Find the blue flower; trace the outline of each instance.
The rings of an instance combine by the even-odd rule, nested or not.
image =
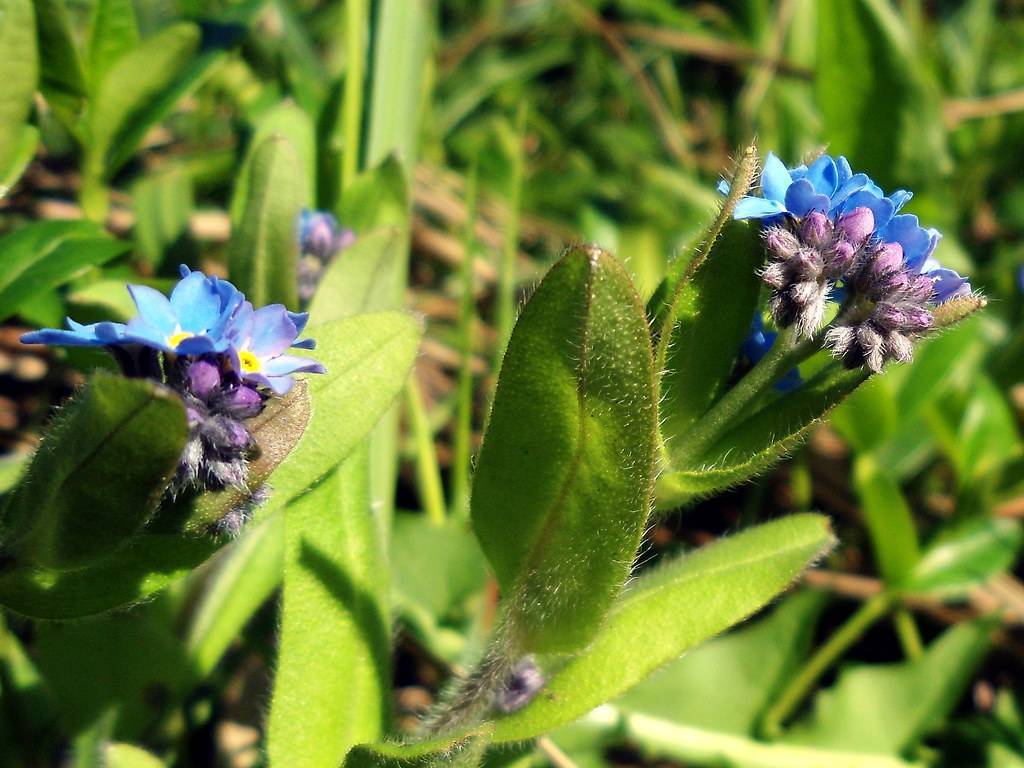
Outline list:
[[[123,344],[126,325],[119,323],[106,321],[87,325],[80,324],[70,318],[65,318],[69,330],[59,329],[43,329],[21,335],[20,341],[25,344],[42,344],[58,346],[89,347],[109,346]]]
[[[329,212],[304,209],[300,213],[299,232],[300,249],[302,253],[313,255],[325,263],[340,250],[350,245],[354,240],[354,234],[351,230],[342,228],[335,217]]]
[[[909,192],[900,189],[887,198],[882,191],[866,174],[853,172],[846,158],[823,155],[809,165],[788,169],[775,154],[768,153],[761,176],[761,196],[744,196],[738,203],[733,217],[739,219],[752,218],[774,220],[785,214],[801,217],[812,211],[819,211],[834,217],[862,206],[870,209],[874,215],[876,227],[884,226],[911,197]],[[718,186],[721,192],[728,193],[729,185],[723,182]]]
[[[765,331],[760,311],[756,312],[751,322],[750,331],[741,348],[741,355],[751,366],[755,365],[764,357],[774,344],[778,334],[772,331]],[[774,388],[781,392],[788,392],[799,388],[803,382],[798,369],[794,367],[775,383]]]
[[[247,301],[241,305],[226,332],[231,344],[231,357],[234,368],[243,380],[261,386],[269,387],[276,395],[286,394],[293,385],[292,374],[300,372],[325,373],[325,368],[313,359],[285,354],[289,348],[313,349],[316,343],[311,339],[297,340],[298,336],[304,328],[308,319],[308,313],[290,313],[282,304],[268,305],[257,310]]]
[[[170,298],[147,286],[129,285],[128,289],[139,313],[127,325],[124,337],[126,341],[138,343],[168,352],[185,355],[199,355],[225,352],[231,344],[225,333],[232,318],[244,301],[244,296],[231,283],[193,271],[182,265],[180,269],[182,278],[172,291]]]

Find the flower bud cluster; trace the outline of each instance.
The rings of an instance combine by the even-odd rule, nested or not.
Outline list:
[[[350,246],[356,240],[352,230],[341,227],[335,217],[327,212],[304,209],[301,213],[299,227],[299,239],[300,257],[298,265],[298,288],[299,298],[305,302],[311,300],[327,266],[340,251]]]

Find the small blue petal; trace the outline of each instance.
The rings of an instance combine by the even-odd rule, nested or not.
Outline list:
[[[169,300],[172,309],[182,330],[197,334],[205,333],[215,325],[220,316],[222,302],[214,283],[199,272],[192,272],[174,287]]]
[[[816,192],[831,197],[836,191],[838,184],[838,172],[834,161],[829,155],[823,155],[814,161],[808,169],[806,178],[813,186]]]
[[[864,189],[867,185],[871,183],[869,178],[865,174],[859,173],[850,177],[840,184],[832,198],[831,208],[832,212],[838,210],[842,205],[851,195]]]
[[[781,203],[775,201],[757,197],[744,197],[739,200],[737,204],[733,215],[735,219],[766,218],[779,215],[786,212],[786,207]]]
[[[797,216],[804,216],[812,210],[827,212],[829,208],[829,199],[826,195],[817,193],[808,179],[802,179],[792,183],[786,193],[786,207],[789,212]]]
[[[946,268],[940,268],[925,273],[932,279],[935,293],[933,298],[936,304],[940,304],[956,296],[971,294],[971,287],[967,279],[963,277],[953,270]]]
[[[780,159],[773,153],[769,153],[766,158],[761,176],[761,188],[765,198],[782,203],[785,199],[786,191],[792,181],[790,174]]]
[[[913,196],[913,193],[907,190],[897,190],[887,197],[894,203],[894,210],[898,212]]]
[[[731,187],[728,181],[724,179],[720,179],[716,186],[716,190],[723,195],[728,195]]]
[[[178,320],[167,297],[155,289],[141,285],[129,285],[128,290],[136,306],[139,317],[150,327],[166,336],[170,336],[178,330]]]
[[[843,156],[839,156],[836,160],[836,164],[838,177],[838,185],[841,186],[847,182],[853,175],[852,169],[847,159]]]
[[[929,247],[933,248],[931,234],[920,227],[917,216],[910,214],[902,214],[893,217],[884,228],[879,230],[879,235],[883,241],[899,243],[903,249],[904,261],[908,269],[918,271],[930,254]]]
[[[892,218],[895,210],[892,201],[882,197],[874,195],[870,189],[865,188],[851,195],[841,207],[843,212],[848,212],[858,207],[867,207],[873,213],[876,233],[880,231]]]

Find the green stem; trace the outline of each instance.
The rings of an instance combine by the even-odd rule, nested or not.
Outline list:
[[[476,245],[475,231],[477,198],[477,165],[475,160],[466,181],[466,202],[467,212],[463,243],[464,256],[461,268],[461,293],[459,322],[460,358],[457,388],[457,405],[452,466],[452,514],[459,519],[466,519],[468,515],[473,401],[473,376],[471,367],[473,350],[473,323],[475,311],[473,273]]]
[[[780,332],[774,344],[765,356],[701,418],[691,431],[679,440],[679,448],[674,454],[674,463],[678,466],[684,466],[701,457],[736,421],[754,400],[772,385],[779,377],[815,352],[821,345],[821,333],[802,341],[797,340],[795,327],[790,327]]]
[[[366,34],[368,19],[367,0],[347,0],[345,4],[345,42],[346,66],[344,90],[343,118],[344,144],[342,158],[342,189],[348,189],[358,170],[361,145],[361,124],[362,118],[366,52]]]
[[[439,526],[444,525],[446,520],[446,509],[444,495],[438,462],[434,445],[432,432],[415,376],[411,376],[406,387],[406,403],[415,445],[417,482],[422,506],[432,524]]]
[[[901,608],[895,612],[893,619],[895,628],[900,642],[907,659],[912,661],[920,659],[924,652],[924,645],[917,626],[912,615],[907,609]]]
[[[873,597],[862,605],[818,650],[797,676],[793,678],[776,701],[764,716],[762,729],[766,737],[775,738],[780,735],[783,725],[810,692],[824,672],[828,670],[870,627],[890,610],[894,601],[894,593],[884,592]]]

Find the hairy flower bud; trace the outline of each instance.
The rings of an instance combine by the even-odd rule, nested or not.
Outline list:
[[[836,223],[836,228],[845,242],[857,248],[863,245],[875,230],[875,221],[873,213],[869,208],[861,206],[840,217]]]
[[[831,243],[833,235],[832,223],[826,215],[818,211],[811,211],[803,219],[800,232],[802,241],[815,249],[824,249]]]
[[[190,363],[185,374],[188,390],[199,399],[206,400],[219,389],[221,382],[221,374],[219,366],[210,360],[201,358]]]

